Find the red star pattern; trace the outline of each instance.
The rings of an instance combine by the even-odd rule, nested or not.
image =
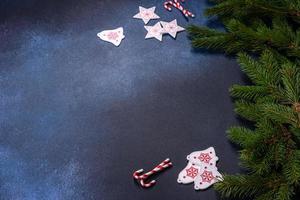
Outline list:
[[[188,176],[192,178],[195,178],[196,177],[198,173],[198,169],[191,166],[189,169],[186,169],[187,175]]]
[[[109,32],[107,37],[108,37],[109,40],[115,40],[119,37],[117,33],[115,32]]]
[[[210,157],[209,153],[201,153],[199,157],[197,158],[201,161],[207,163],[209,163],[212,158]]]
[[[213,175],[211,171],[206,171],[206,170],[201,174],[202,180],[202,182],[206,182],[210,183],[215,177]]]

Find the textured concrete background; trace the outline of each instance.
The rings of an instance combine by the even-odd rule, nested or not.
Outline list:
[[[225,132],[227,128],[238,123],[228,91],[230,85],[242,82],[243,77],[235,60],[222,55],[192,51],[186,32],[180,33],[175,40],[168,36],[163,37],[163,42],[143,39],[146,33],[141,20],[131,19],[137,13],[139,4],[146,7],[157,6],[157,14],[165,21],[177,19],[179,24],[185,27],[190,23],[206,25],[209,21],[203,14],[204,9],[208,6],[207,2],[199,0],[188,0],[186,6],[196,14],[196,18],[188,21],[176,10],[170,13],[164,10],[161,0],[149,1],[115,0],[1,0],[0,8],[0,200],[79,200],[83,199],[108,200],[145,200],[150,199],[195,200],[201,199],[212,200],[220,198],[213,188],[203,192],[195,192],[192,185],[180,185],[176,183],[177,175],[186,164],[186,155],[193,151],[214,146],[220,158],[219,167],[222,172],[233,173],[238,171],[238,162],[235,148],[227,141]],[[141,189],[132,179],[132,171],[141,168],[148,169],[167,157],[171,157],[175,167],[157,176],[157,186],[148,190]],[[120,26],[124,27],[126,37],[119,48],[99,40],[95,35],[102,30],[115,28]],[[158,21],[150,21],[151,26]]]

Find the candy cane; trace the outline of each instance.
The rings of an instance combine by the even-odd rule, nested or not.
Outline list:
[[[142,170],[144,169],[140,169],[140,170],[135,171],[133,174],[134,179],[139,180],[140,178],[139,174],[144,171]]]
[[[154,180],[150,181],[152,182],[147,183],[146,184],[142,178],[140,181],[141,186],[147,188],[151,187],[157,182]]]
[[[158,172],[163,170],[164,169],[169,167],[172,166],[172,163],[171,163],[169,158],[168,158],[165,160],[153,169],[150,171],[140,176],[139,175],[139,179],[145,179],[149,177],[151,175]]]
[[[145,179],[149,177],[151,175],[171,166],[172,166],[172,163],[171,163],[169,158],[166,159],[161,163],[153,169],[150,171],[142,175],[138,175],[142,172],[143,172],[143,169],[142,169],[135,171],[133,175],[135,179]]]
[[[163,170],[167,168],[172,166],[172,163],[171,163],[169,158],[168,158],[163,161],[163,162],[158,165],[153,169],[150,171],[142,175],[139,174],[143,172],[143,169],[138,170],[133,173],[133,175],[134,179],[139,180],[139,181],[142,186],[147,188],[153,186],[156,182],[157,181],[153,180],[148,183],[143,182],[150,176]]]
[[[168,10],[169,11],[173,10],[172,9],[171,6],[172,6],[178,9],[187,17],[195,17],[195,15],[186,9],[183,8],[183,7],[178,0],[172,0],[174,1],[169,0],[171,1],[166,1],[164,4],[164,8]],[[180,0],[183,2],[184,2],[184,0]]]

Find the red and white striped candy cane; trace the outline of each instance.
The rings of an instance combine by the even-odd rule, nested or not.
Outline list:
[[[165,169],[172,166],[172,163],[171,163],[169,158],[167,158],[161,163],[155,167],[155,168],[148,172],[142,175],[139,174],[143,172],[143,169],[138,170],[133,173],[133,177],[137,180],[139,180],[141,185],[144,187],[150,187],[154,185],[156,181],[154,180],[150,181],[149,183],[145,183],[145,181],[148,177]]]
[[[166,159],[161,163],[153,169],[150,171],[140,176],[139,175],[139,179],[146,179],[151,175],[158,172],[163,170],[164,169],[169,167],[172,166],[172,163],[171,163],[169,158]]]
[[[140,179],[139,174],[143,172],[143,169],[141,169],[136,171],[133,173],[133,175],[134,179],[139,180]]]
[[[157,182],[154,180],[150,181],[152,182],[146,183],[145,184],[144,179],[141,179],[140,182],[141,186],[147,188],[151,187]]]
[[[138,170],[133,173],[134,178],[138,180],[139,179],[145,179],[149,177],[151,175],[162,170],[171,166],[172,166],[172,163],[171,163],[169,158],[166,159],[152,170],[142,175],[138,175],[143,172],[143,169]]]
[[[178,0],[168,0],[170,1],[166,1],[164,4],[164,8],[168,10],[169,11],[173,10],[172,9],[171,6],[172,6],[178,9],[187,17],[195,17],[195,15],[186,9],[183,8],[183,7]],[[184,0],[180,0],[183,2],[184,2]]]

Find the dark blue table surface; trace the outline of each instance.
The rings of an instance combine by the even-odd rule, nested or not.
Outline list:
[[[206,25],[209,21],[203,14],[204,9],[210,5],[204,0],[188,0],[185,4],[197,17],[188,21],[176,10],[169,12],[163,9],[162,0],[149,1],[116,0],[3,0],[0,4],[0,200],[79,200],[83,199],[108,200],[151,200],[155,199],[190,200],[203,199],[210,200],[219,199],[218,195],[212,188],[201,192],[195,192],[192,185],[179,185],[176,181],[178,173],[186,164],[186,155],[193,151],[214,146],[220,159],[218,166],[221,172],[232,173],[239,171],[236,149],[226,138],[225,130],[239,122],[233,111],[233,103],[227,90],[233,83],[243,83],[243,77],[235,60],[222,55],[203,52],[195,52],[191,47],[186,32],[180,33],[176,40],[164,35],[163,43],[154,39],[144,40],[146,32],[142,21],[131,18],[138,12],[138,5],[147,7],[156,6],[158,15],[165,21],[177,19],[179,24],[185,27],[190,24]],[[132,172],[140,168],[149,169],[167,157],[172,159],[174,167],[156,177],[158,185],[148,190],[142,189],[132,180]],[[119,48],[98,39],[95,34],[105,29],[112,29],[123,25],[126,37]],[[151,21],[149,25],[154,25],[157,21]]]

